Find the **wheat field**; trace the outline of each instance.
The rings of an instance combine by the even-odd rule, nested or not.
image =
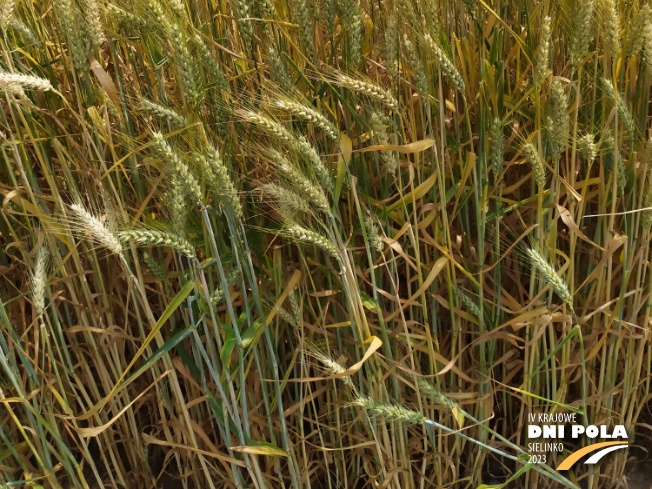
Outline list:
[[[633,487],[626,478],[648,464],[652,435],[652,371],[650,235],[652,224],[652,153],[650,97],[652,78],[652,3],[637,0],[0,0],[0,488],[101,488],[599,488]],[[566,440],[563,453],[548,453],[546,463],[531,463],[527,427],[532,414],[574,413],[582,424],[626,427],[629,445],[592,466],[580,463],[567,472],[554,468],[585,441]]]

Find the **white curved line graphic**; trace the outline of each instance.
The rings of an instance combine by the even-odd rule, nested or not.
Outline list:
[[[618,445],[607,447],[601,450],[600,450],[585,461],[585,464],[596,464],[602,458],[609,453],[616,450],[628,447],[627,443],[622,445]]]

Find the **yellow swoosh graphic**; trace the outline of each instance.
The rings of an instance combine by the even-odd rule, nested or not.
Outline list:
[[[614,442],[606,442],[590,445],[579,450],[575,452],[565,459],[556,469],[557,471],[564,470],[569,470],[579,459],[588,454],[599,449],[606,447],[620,444],[624,446],[628,442],[616,441]]]

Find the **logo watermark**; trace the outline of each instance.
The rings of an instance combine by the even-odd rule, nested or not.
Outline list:
[[[549,453],[563,453],[565,440],[586,440],[586,446],[570,454],[555,469],[559,471],[568,470],[581,459],[592,453],[583,463],[588,464],[597,464],[605,455],[628,446],[628,436],[624,425],[615,425],[612,430],[606,425],[590,425],[586,426],[577,420],[577,413],[529,413],[528,418],[527,434],[529,441],[528,445],[529,463],[546,463]],[[593,440],[611,440],[593,443]]]

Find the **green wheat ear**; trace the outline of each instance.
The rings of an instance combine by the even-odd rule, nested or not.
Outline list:
[[[309,204],[300,196],[291,190],[281,185],[270,183],[260,185],[259,190],[265,194],[276,200],[279,205],[282,214],[291,215],[297,212],[302,212],[309,213],[311,210]]]
[[[342,73],[338,73],[333,81],[333,82],[351,91],[363,94],[374,100],[376,100],[386,106],[390,109],[394,110],[398,109],[398,102],[391,94],[382,88],[370,82],[365,81],[352,78]]]
[[[503,124],[501,118],[495,117],[490,127],[491,144],[490,157],[492,164],[492,170],[496,179],[503,173],[504,157],[504,141]]]
[[[597,17],[601,19],[601,28],[602,34],[613,58],[616,58],[620,52],[620,19],[618,11],[617,0],[600,0],[600,15]]]
[[[339,259],[340,257],[338,249],[330,240],[319,234],[313,231],[303,227],[296,223],[290,221],[284,230],[287,235],[301,243],[313,245],[323,250],[333,257]]]
[[[459,72],[455,67],[453,63],[444,52],[441,48],[432,38],[428,33],[424,39],[426,44],[434,55],[435,58],[439,66],[446,77],[451,83],[454,88],[463,96],[465,96],[466,87],[463,79]]]
[[[144,98],[141,98],[139,108],[155,117],[172,125],[183,127],[187,126],[190,124],[188,120],[173,110]]]
[[[407,34],[405,34],[403,43],[405,50],[407,63],[412,71],[412,75],[417,92],[423,97],[428,95],[429,89],[428,79],[423,64],[416,47],[409,38]]]
[[[351,404],[359,407],[366,411],[371,417],[379,418],[389,421],[401,422],[415,425],[422,424],[426,421],[426,417],[422,414],[399,405],[391,403],[386,403],[378,401],[370,397],[360,396],[351,403]]]
[[[577,142],[577,150],[580,155],[586,162],[590,164],[594,161],[597,156],[597,152],[598,150],[597,145],[595,142],[595,135],[588,133],[579,138]]]
[[[138,229],[136,230],[123,230],[118,233],[120,241],[125,244],[134,244],[142,246],[152,245],[157,246],[166,246],[174,249],[180,253],[190,258],[196,257],[194,247],[184,238],[174,234],[152,229]]]
[[[544,188],[546,183],[546,174],[545,165],[539,154],[539,153],[532,143],[528,142],[524,145],[523,150],[533,170],[532,174],[535,182],[540,190]]]
[[[550,152],[553,158],[558,158],[561,153],[566,149],[569,129],[569,123],[567,114],[568,110],[568,98],[565,91],[564,84],[558,80],[552,81],[548,105],[548,118],[549,124],[546,131],[548,136]]]
[[[540,252],[533,248],[527,248],[526,253],[532,265],[540,274],[544,283],[549,284],[557,296],[566,304],[572,308],[573,307],[571,294],[570,294],[568,286],[562,277],[558,274],[556,270],[543,256]]]
[[[436,387],[425,379],[421,378],[417,378],[417,383],[419,390],[429,398],[436,404],[445,408],[450,409],[457,407],[457,404],[443,393]]]
[[[576,3],[576,10],[573,16],[574,20],[570,51],[570,60],[573,67],[577,69],[588,52],[592,34],[592,23],[594,12],[594,0],[587,0]]]
[[[551,20],[550,16],[546,16],[543,20],[540,33],[540,39],[534,58],[534,71],[533,76],[535,85],[539,86],[547,76],[550,70],[549,69],[551,42]]]

